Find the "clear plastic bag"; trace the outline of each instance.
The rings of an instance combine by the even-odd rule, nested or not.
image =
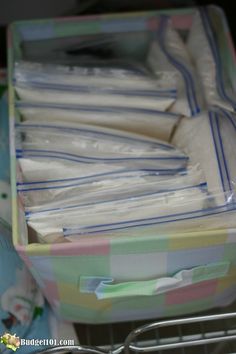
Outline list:
[[[120,164],[124,166],[135,166],[141,168],[147,168],[153,166],[157,168],[175,169],[184,167],[187,163],[188,157],[173,146],[165,142],[143,136],[114,130],[95,127],[78,125],[74,126],[61,125],[39,124],[34,123],[32,124],[28,122],[17,126],[17,130],[19,134],[17,140],[17,157],[41,157],[56,158],[64,160],[68,160],[84,164],[99,163]]]
[[[78,106],[54,104],[48,104],[17,101],[17,107],[24,120],[29,120],[39,123],[40,121],[55,122],[60,122],[88,124],[122,130],[141,134],[153,137],[167,141],[169,141],[172,133],[180,118],[180,115],[170,112],[151,110],[132,108],[113,107],[99,106],[94,106],[94,107],[82,105]]]
[[[81,226],[73,227],[69,226],[64,228],[63,231],[64,238],[69,241],[77,241],[84,237],[98,237],[101,235],[108,238],[113,237],[118,237],[122,236],[127,237],[143,237],[144,234],[149,235],[155,234],[156,236],[170,233],[187,232],[202,231],[222,229],[229,229],[235,227],[236,206],[232,204],[230,208],[224,207],[211,207],[193,210],[190,209],[185,212],[178,212],[171,215],[152,217],[154,218],[147,218],[137,219],[130,222],[107,223],[102,225],[95,225],[89,228],[87,227],[81,228]],[[53,242],[59,239],[58,234],[52,234],[47,236],[47,242]],[[64,239],[60,237],[60,242]]]
[[[56,210],[66,206],[90,204],[112,200],[124,199],[130,197],[134,198],[140,196],[155,193],[161,193],[179,189],[192,188],[196,186],[203,187],[207,185],[204,182],[204,178],[201,172],[196,166],[191,169],[171,174],[171,171],[162,172],[140,171],[125,171],[104,175],[97,176],[93,177],[52,181],[54,182],[45,181],[39,184],[25,183],[18,184],[18,191],[24,202],[26,213],[45,212],[52,209]]]
[[[116,89],[149,91],[164,90],[158,81],[149,69],[140,63],[132,63],[124,61],[122,66],[122,61],[112,65],[112,61],[103,62],[99,61],[92,61],[89,66],[89,61],[88,61],[82,65],[78,63],[78,66],[67,66],[20,61],[15,63],[14,80],[19,83],[40,83],[50,85],[84,87],[104,88],[112,90]],[[166,88],[163,93],[168,92],[172,93],[176,91],[176,86]]]
[[[176,93],[169,92],[149,91],[143,91],[134,89],[129,91],[121,89],[112,90],[86,87],[82,87],[49,85],[36,83],[22,83],[14,85],[19,98],[27,101],[40,102],[56,103],[59,102],[65,104],[82,104],[94,106],[103,106],[105,101],[106,106],[111,107],[113,106],[122,107],[147,109],[166,110],[173,104],[176,98]]]
[[[164,141],[142,135],[106,128],[101,128],[96,126],[92,126],[80,124],[55,123],[42,122],[38,123],[27,121],[27,122],[16,124],[16,131],[21,134],[23,144],[31,144],[46,146],[57,146],[59,139],[59,143],[64,149],[62,150],[71,149],[66,145],[69,143],[77,149],[96,150],[104,153],[108,150],[114,153],[148,153],[154,151],[164,155],[170,153],[179,156],[185,156],[181,151],[177,149],[171,144]]]
[[[198,115],[203,105],[201,94],[200,85],[193,66],[186,46],[177,31],[174,30],[168,17],[162,16],[160,19],[159,28],[156,36],[153,41],[148,58],[149,65],[151,66],[157,77],[161,77],[163,81],[172,86],[177,86],[177,98],[170,109],[173,112],[179,113],[188,116],[193,116]]]
[[[41,157],[35,158],[18,158],[19,167],[18,172],[18,185],[24,184],[27,185],[42,184],[49,183],[53,183],[59,181],[68,180],[72,181],[79,178],[83,179],[96,178],[102,178],[102,176],[111,175],[115,174],[118,172],[128,172],[127,168],[118,165],[106,164],[83,164],[81,169],[81,165],[72,163],[71,161],[63,161]],[[153,172],[158,173],[157,169],[153,169]]]
[[[147,196],[143,196],[134,198],[130,198],[103,203],[96,203],[86,206],[74,206],[71,208],[62,209],[53,214],[49,213],[32,215],[28,220],[28,225],[35,230],[38,235],[39,239],[47,242],[47,237],[49,242],[55,237],[57,238],[63,236],[63,229],[75,227],[78,234],[78,224],[82,234],[88,233],[88,229],[100,226],[106,225],[108,219],[110,224],[117,224],[135,223],[140,220],[150,219],[160,217],[166,217],[175,213],[177,209],[181,213],[194,211],[203,209],[207,196],[205,187],[199,186],[196,187],[162,193],[154,193]]]
[[[113,158],[99,157],[89,156],[67,153],[61,151],[55,150],[33,149],[17,149],[16,154],[17,159],[24,158],[35,158],[47,160],[49,162],[51,159],[66,162],[73,162],[78,165],[78,168],[83,169],[85,165],[90,164],[112,164],[121,165],[124,167],[142,169],[153,169],[162,170],[164,169],[173,170],[185,168],[187,163],[188,159],[187,157],[164,156],[153,156],[131,157]]]
[[[236,102],[230,98],[226,91],[225,84],[222,79],[221,66],[221,62],[218,54],[218,50],[207,13],[203,9],[200,11],[196,11],[188,38],[187,42],[187,46],[192,56],[203,86],[205,97],[208,105],[218,105],[232,111],[236,106]]]
[[[191,163],[199,163],[205,174],[209,192],[214,199],[217,206],[225,205],[233,202],[235,198],[236,171],[235,164],[236,159],[235,150],[236,127],[235,122],[235,118],[228,112],[222,109],[216,109],[210,111],[197,120],[191,120],[183,119],[176,132],[173,139],[173,143],[188,154]]]

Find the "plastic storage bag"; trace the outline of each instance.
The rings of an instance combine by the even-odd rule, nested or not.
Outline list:
[[[204,115],[197,121],[182,120],[182,121],[173,139],[174,143],[185,151],[190,157],[190,161],[193,163],[199,163],[205,174],[209,192],[215,200],[217,206],[219,206],[231,203],[235,201],[235,188],[236,174],[235,163],[236,159],[234,146],[234,142],[236,135],[234,117],[226,111],[217,109],[209,112],[208,115]]]
[[[112,66],[112,62],[107,61],[97,62],[91,61],[91,65],[88,59],[87,61],[83,66],[78,63],[78,66],[63,66],[21,61],[15,64],[15,72],[14,77],[16,82],[35,83],[40,83],[50,85],[73,86],[78,87],[106,89],[113,90],[117,89],[128,90],[137,90],[149,92],[152,91],[158,91],[165,93],[175,93],[176,86],[169,87],[168,90],[164,89],[163,88],[148,67],[140,64],[126,62],[118,64]]]
[[[38,184],[34,183],[19,183],[17,188],[19,195],[22,199],[27,212],[34,212],[43,210],[47,211],[50,208],[56,208],[61,209],[61,205],[66,206],[79,204],[84,205],[96,201],[96,203],[106,201],[123,199],[140,196],[152,193],[174,191],[179,189],[190,188],[197,185],[204,185],[204,179],[200,170],[195,167],[187,170],[173,172],[172,170],[159,172],[149,171],[130,171],[122,170],[124,171],[103,175],[97,175],[86,178],[77,178],[49,181],[42,181]]]
[[[105,102],[108,107],[116,106],[119,107],[137,108],[146,109],[166,110],[173,104],[176,95],[172,93],[146,92],[131,90],[132,91],[119,90],[117,89],[112,91],[108,90],[102,90],[87,88],[73,87],[51,86],[43,84],[31,84],[18,84],[15,86],[17,93],[22,100],[37,102],[44,102],[55,103],[60,102],[66,104],[85,104],[93,106],[102,106]]]
[[[200,76],[206,99],[208,105],[218,105],[224,108],[231,110],[236,107],[236,102],[228,95],[225,83],[222,77],[222,69],[218,51],[209,19],[206,10],[202,9],[201,11],[197,11],[193,19],[193,23],[187,41],[187,46],[194,60],[199,76]]]
[[[164,16],[160,18],[159,27],[152,44],[148,59],[154,71],[157,76],[163,76],[167,82],[173,82],[172,85],[176,84],[177,88],[177,98],[169,110],[187,116],[194,116],[200,113],[202,105],[202,100],[200,86],[193,66],[191,62],[191,58],[187,49],[179,34],[175,31],[171,25],[170,18]]]
[[[53,158],[66,161],[73,161],[81,165],[81,170],[84,164],[98,163],[107,164],[115,164],[130,167],[165,169],[176,169],[185,167],[188,159],[186,155],[168,143],[156,139],[124,132],[95,127],[78,125],[70,126],[65,125],[33,124],[27,122],[22,125],[18,126],[19,136],[17,143],[17,157],[38,157]]]
[[[76,150],[86,150],[97,151],[104,154],[110,152],[114,154],[136,154],[141,156],[149,153],[156,152],[163,156],[172,154],[181,157],[185,157],[183,153],[170,144],[161,140],[141,135],[125,132],[124,131],[79,124],[75,124],[59,123],[49,124],[46,122],[37,123],[33,122],[24,122],[24,123],[16,125],[17,132],[21,134],[22,145],[33,144],[37,146],[49,146],[49,148],[55,146],[61,146],[61,150],[66,151],[74,148]]]
[[[16,105],[24,120],[33,121],[39,123],[40,121],[55,122],[79,123],[95,125],[137,133],[169,141],[172,133],[180,118],[180,115],[171,112],[133,108],[110,107],[102,106],[83,106],[85,105],[75,106],[67,105],[26,102],[18,101]]]
[[[109,202],[98,203],[94,202],[88,205],[78,206],[74,206],[66,208],[61,208],[57,211],[51,210],[44,213],[30,214],[28,218],[28,225],[37,232],[39,240],[52,242],[52,237],[57,239],[63,235],[63,229],[75,227],[79,224],[80,228],[82,234],[89,234],[90,226],[93,230],[97,226],[102,226],[109,220],[110,224],[134,223],[141,218],[144,219],[167,216],[173,214],[177,207],[180,213],[188,212],[194,210],[202,210],[206,197],[206,193],[203,186],[200,185],[192,188],[181,189],[163,193],[152,193],[142,196],[120,199],[115,199]]]

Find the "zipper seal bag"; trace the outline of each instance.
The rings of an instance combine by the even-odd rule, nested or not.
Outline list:
[[[177,99],[171,108],[171,112],[181,113],[187,116],[194,116],[198,115],[200,111],[201,99],[197,79],[191,63],[191,59],[186,47],[178,33],[171,27],[171,23],[169,17],[165,16],[161,16],[159,22],[159,27],[153,42],[157,47],[157,64],[158,62],[158,56],[161,58],[165,66],[167,65],[164,59],[165,57],[170,68],[172,65],[173,76],[175,72],[178,87],[177,94]],[[168,67],[164,70],[168,70]]]
[[[46,209],[52,208],[56,209],[71,205],[102,201],[113,200],[111,199],[135,198],[139,196],[157,193],[161,193],[187,189],[195,187],[196,185],[202,188],[207,186],[203,181],[201,174],[194,176],[189,176],[188,174],[176,173],[171,176],[163,174],[161,176],[157,174],[147,172],[140,175],[129,175],[117,174],[114,176],[106,176],[107,179],[101,179],[94,182],[90,180],[74,181],[71,183],[55,183],[34,185],[18,185],[17,188],[18,193],[23,196],[26,214],[29,211],[33,213],[40,212]]]
[[[223,70],[220,56],[218,50],[218,46],[215,39],[212,26],[206,9],[201,8],[194,14],[193,23],[187,41],[187,46],[191,53],[199,74],[201,78],[203,89],[205,92],[206,100],[209,105],[217,105],[227,109],[232,110],[232,106],[236,107],[235,101],[228,97],[225,88],[222,71]],[[201,50],[199,47],[201,44]]]
[[[122,107],[147,109],[166,110],[171,106],[176,99],[176,93],[174,92],[148,91],[130,90],[108,90],[85,88],[81,87],[48,85],[37,83],[15,83],[15,89],[20,99],[25,101],[40,102],[57,103],[58,101],[65,104],[84,104],[94,106],[103,106],[104,101],[108,107],[117,106]]]
[[[154,110],[130,108],[98,106],[68,105],[17,101],[16,106],[24,121],[30,121],[39,123],[40,121],[55,122],[65,121],[73,123],[88,124],[137,133],[152,137],[158,138],[162,140],[169,141],[174,130],[180,119],[180,115],[173,112]]]

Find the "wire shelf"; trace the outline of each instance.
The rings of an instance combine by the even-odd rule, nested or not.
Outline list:
[[[225,354],[231,354],[236,353],[236,312],[226,312],[224,313],[210,313],[203,315],[166,320],[148,323],[142,322],[133,322],[104,325],[76,325],[76,329],[80,340],[80,345],[67,347],[54,347],[41,352],[41,354],[68,353],[109,354],[118,354],[122,353],[127,354],[149,353],[164,354]]]

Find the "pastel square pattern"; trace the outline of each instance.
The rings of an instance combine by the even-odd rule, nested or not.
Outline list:
[[[165,274],[166,274],[167,264],[167,254],[164,252],[158,252],[154,253],[139,254],[119,255],[111,256],[111,276],[116,280],[138,280],[156,278]]]
[[[183,304],[187,303],[192,302],[195,300],[203,299],[212,295],[214,295],[217,285],[217,280],[213,280],[205,282],[204,282],[179,289],[169,292],[166,297],[166,305],[179,304]]]
[[[49,258],[47,257],[43,257],[35,256],[30,258],[31,260],[31,262],[35,269],[36,269],[42,274],[43,278],[44,279],[53,281],[55,279],[55,275],[53,271],[52,262],[53,261]]]
[[[206,248],[190,249],[181,251],[169,252],[168,255],[168,261],[167,270],[169,274],[173,274],[177,271],[179,271],[183,269],[187,269],[192,268],[196,266],[218,262],[222,260],[224,255],[224,250],[225,248],[223,244],[219,246],[207,247]]]

